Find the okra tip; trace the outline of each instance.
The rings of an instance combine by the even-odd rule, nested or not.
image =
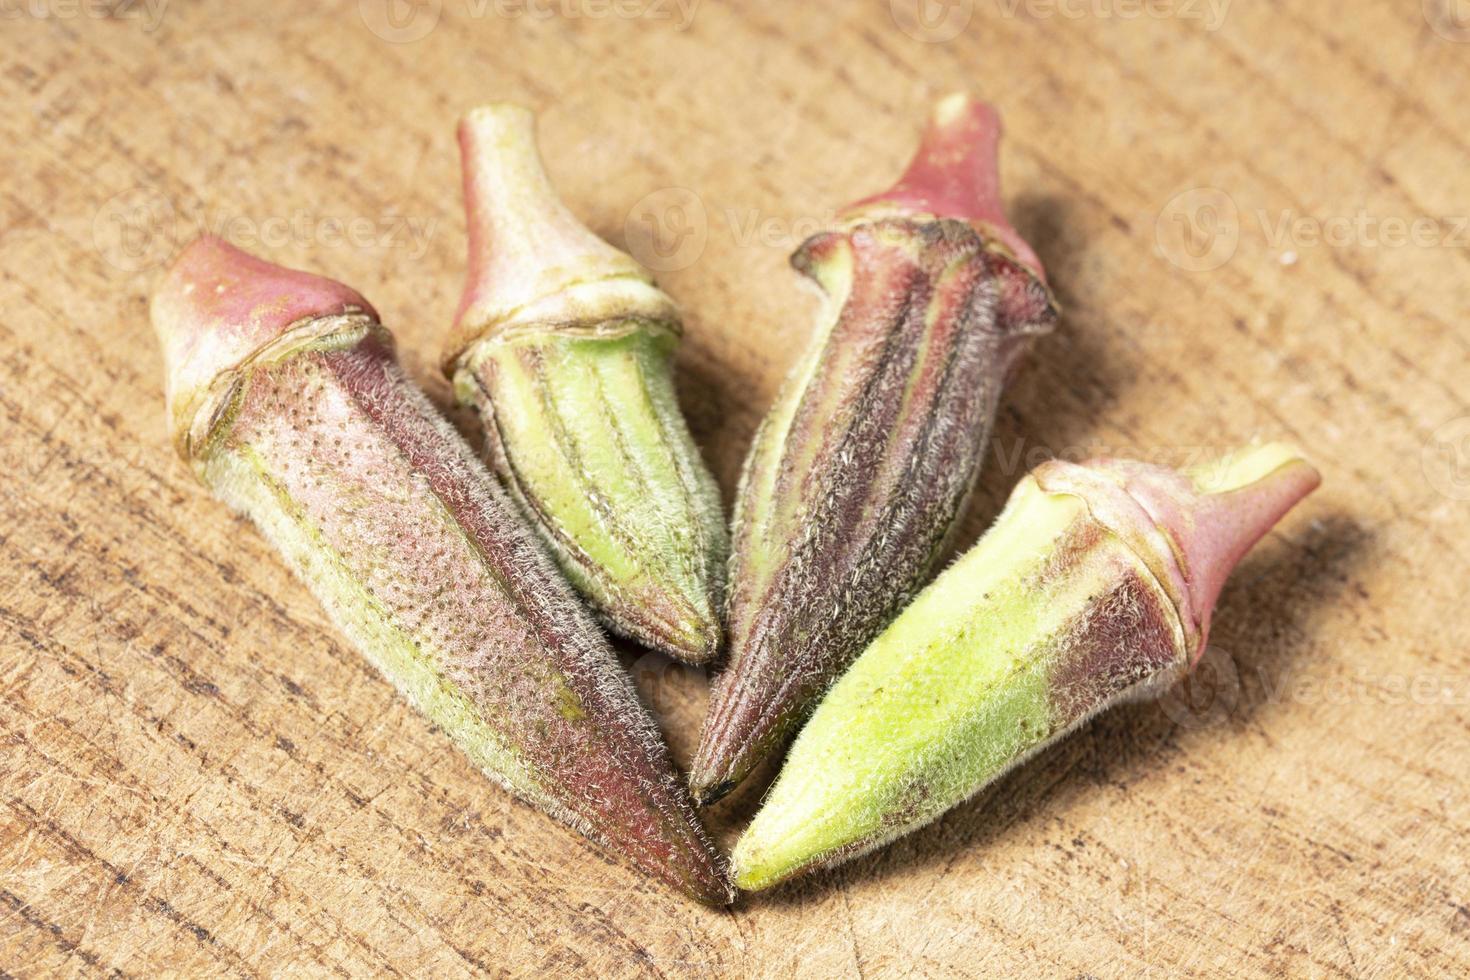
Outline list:
[[[879,846],[876,841],[860,846],[843,846],[842,831],[847,815],[840,806],[815,813],[763,806],[737,841],[731,855],[731,877],[737,890],[747,892],[764,891],[818,868],[834,865]]]
[[[683,890],[700,903],[715,908],[720,908],[731,905],[735,900],[738,893],[724,861],[720,860],[710,867],[701,870],[699,875],[688,879],[682,883]]]
[[[721,800],[739,785],[740,777],[732,777],[722,774],[720,770],[710,765],[709,760],[697,759],[690,771],[687,780],[690,793],[697,805],[701,807],[708,807]]]
[[[954,93],[936,102],[919,148],[901,179],[888,190],[856,202],[845,211],[849,214],[897,209],[966,221],[998,242],[1045,283],[1045,272],[1037,255],[1007,220],[1001,199],[999,172],[999,146],[1003,128],[999,112],[991,105],[963,93]]]
[[[655,648],[685,663],[696,666],[707,666],[714,663],[719,657],[724,645],[724,634],[714,610],[693,608],[688,621],[659,629],[647,641]]]
[[[202,433],[197,427],[210,421],[203,409],[216,406],[220,389],[244,364],[299,325],[329,316],[361,312],[375,321],[378,315],[357,291],[330,279],[278,266],[253,256],[210,234],[198,237],[179,254],[152,296],[150,316],[164,354],[169,422],[176,448],[187,460]]]
[[[710,806],[722,799],[744,781],[765,758],[778,748],[793,723],[790,713],[770,710],[777,702],[780,678],[726,672],[716,679],[717,691],[712,693],[710,713],[705,720],[698,747],[689,771],[688,782],[691,794],[700,806]],[[737,685],[733,690],[724,690],[731,685]]]

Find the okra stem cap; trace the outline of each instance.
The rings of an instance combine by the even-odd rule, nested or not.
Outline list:
[[[460,122],[458,135],[462,156],[469,250],[467,278],[454,328],[444,352],[444,368],[450,375],[477,341],[519,328],[591,331],[635,317],[678,331],[678,314],[671,299],[654,285],[651,275],[630,256],[596,236],[566,207],[550,183],[536,146],[534,114],[518,105],[496,104],[473,109]]]
[[[1047,492],[1068,492],[1083,497],[1095,519],[1130,543],[1148,564],[1174,599],[1190,645],[1191,666],[1206,648],[1212,612],[1226,579],[1245,554],[1297,503],[1320,485],[1320,475],[1294,447],[1281,443],[1251,446],[1184,473],[1129,460],[1100,459],[1081,465],[1055,460],[1036,468],[1036,482]]]
[[[186,247],[175,260],[152,299],[151,318],[165,356],[168,423],[177,450],[187,461],[209,432],[213,415],[239,370],[266,349],[297,329],[315,330],[311,325],[326,318],[359,313],[376,322],[378,314],[356,290],[330,279],[279,266],[253,256],[212,235],[203,235]]]
[[[903,175],[891,189],[854,203],[843,212],[850,217],[901,210],[967,221],[996,241],[1045,283],[1045,272],[1035,252],[1007,220],[1001,199],[999,172],[999,144],[1003,129],[1000,116],[994,106],[957,92],[939,101],[934,108],[919,149]]]

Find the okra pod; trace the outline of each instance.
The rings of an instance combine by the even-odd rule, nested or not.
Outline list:
[[[738,887],[757,891],[809,870],[850,859],[925,824],[1110,705],[1156,694],[1181,677],[1205,649],[1213,607],[1227,575],[1254,543],[1319,483],[1318,473],[1290,448],[1275,444],[1248,449],[1191,476],[1144,464],[1107,459],[1083,464],[1049,461],[1022,480],[994,525],[978,544],[927,588],[867,649],[824,699],[796,741],[768,798],[736,846],[733,861]]]
[[[996,168],[1000,123],[994,109],[958,94],[939,102],[919,152],[898,185],[843,211],[839,228],[809,238],[791,260],[827,297],[820,329],[759,430],[745,466],[736,507],[727,622],[730,664],[717,679],[690,781],[698,800],[709,803],[729,791],[765,757],[781,751],[828,686],[933,573],[955,530],[980,468],[1002,386],[1033,338],[1052,329],[1057,312],[1036,256],[1004,218]]]
[[[207,236],[185,249],[156,294],[151,311],[167,364],[169,419],[178,451],[215,495],[250,517],[317,596],[343,634],[484,771],[516,795],[628,858],[649,873],[706,902],[725,903],[731,896],[723,868],[675,775],[662,740],[603,637],[484,465],[404,374],[374,310],[358,293],[336,282],[272,265]]]
[[[444,364],[459,400],[480,414],[493,467],[546,542],[564,572],[611,630],[696,665],[713,660],[723,644],[719,616],[728,541],[718,487],[702,460],[679,409],[672,380],[672,356],[681,332],[679,312],[639,263],[594,235],[563,205],[546,176],[535,146],[533,117],[519,106],[499,105],[474,109],[460,125],[470,251],[468,279]]]

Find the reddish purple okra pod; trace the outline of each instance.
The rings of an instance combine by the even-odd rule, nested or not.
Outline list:
[[[266,263],[211,237],[186,248],[159,289],[151,312],[167,361],[169,416],[177,449],[215,495],[250,516],[318,597],[341,630],[415,705],[446,731],[475,763],[512,792],[702,901],[723,904],[732,897],[725,872],[674,773],[663,742],[602,635],[487,470],[401,370],[390,337],[365,299],[340,283]]]
[[[697,798],[708,803],[736,786],[764,757],[782,750],[824,691],[933,573],[965,506],[981,464],[1002,386],[1033,337],[1051,330],[1058,314],[1036,256],[1006,220],[1000,204],[996,160],[1001,123],[992,107],[957,94],[939,102],[916,158],[894,188],[845,209],[838,228],[812,237],[795,253],[792,264],[818,284],[827,301],[820,331],[765,420],[746,462],[735,514],[727,625],[730,664],[717,680],[690,781]]]

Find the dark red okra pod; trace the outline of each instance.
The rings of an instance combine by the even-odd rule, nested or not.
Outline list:
[[[710,711],[690,779],[697,798],[707,803],[729,791],[767,755],[781,751],[825,690],[934,572],[978,475],[1002,386],[1032,338],[1053,328],[1057,313],[1036,256],[1003,217],[995,162],[1001,125],[993,108],[957,94],[938,103],[916,159],[893,189],[846,208],[839,228],[812,237],[793,255],[793,265],[814,280],[828,298],[821,329],[764,421],[746,463],[736,508],[728,604],[729,667],[715,680]]]

